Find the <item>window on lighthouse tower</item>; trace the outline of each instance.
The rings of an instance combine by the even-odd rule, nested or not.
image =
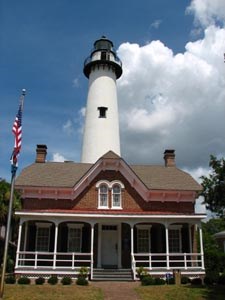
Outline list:
[[[98,107],[99,113],[99,118],[106,118],[106,111],[109,109],[106,107]]]

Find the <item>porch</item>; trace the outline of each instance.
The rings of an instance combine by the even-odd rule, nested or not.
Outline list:
[[[204,274],[204,259],[202,238],[201,223],[197,220],[192,218],[183,220],[175,218],[171,219],[141,218],[130,220],[118,216],[112,219],[98,218],[98,221],[80,217],[75,219],[57,220],[54,218],[46,220],[42,217],[41,219],[29,218],[21,218],[19,229],[19,234],[15,270],[15,274],[23,274],[32,277],[53,275],[77,277],[80,267],[87,267],[89,271],[89,277],[91,280],[95,279],[94,270],[131,270],[133,280],[137,280],[137,271],[139,267],[144,267],[151,275],[164,277],[168,273],[173,273],[174,270],[180,270],[181,274],[192,277],[195,276],[200,276]],[[196,240],[197,234],[198,230],[198,240]]]

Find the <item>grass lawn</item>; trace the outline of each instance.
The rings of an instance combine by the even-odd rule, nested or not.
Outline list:
[[[36,285],[14,285],[6,284],[4,292],[4,300],[103,300],[102,290],[91,286],[78,286],[74,284],[73,285],[65,286],[59,284],[54,286],[48,284],[40,286]]]
[[[135,289],[142,300],[225,300],[225,286],[218,286],[213,288],[201,287],[195,287],[188,285],[177,286],[175,285],[166,285],[162,286],[141,286]]]

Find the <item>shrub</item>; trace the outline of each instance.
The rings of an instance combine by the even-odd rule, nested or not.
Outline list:
[[[38,285],[43,285],[45,282],[45,278],[41,277],[35,279],[35,284]]]
[[[54,275],[50,277],[49,276],[48,283],[52,285],[56,285],[58,282],[58,277],[55,275]]]
[[[175,278],[173,277],[169,277],[171,278],[167,279],[167,283],[170,284],[175,284]]]
[[[137,277],[140,278],[141,281],[143,277],[148,275],[148,274],[147,270],[143,267],[139,267],[137,270]]]
[[[143,286],[154,285],[155,281],[150,275],[145,275],[147,276],[143,276],[141,279],[141,283]]]
[[[72,283],[72,279],[69,277],[63,277],[61,281],[62,284],[65,285],[70,285]]]
[[[30,282],[31,282],[29,278],[25,277],[20,277],[17,282],[19,284],[23,285],[30,284]]]
[[[218,284],[225,285],[225,273],[224,273],[220,275],[218,279]]]
[[[11,275],[9,277],[8,275],[5,279],[5,283],[8,284],[15,284],[16,283],[16,279],[15,276]]]
[[[181,284],[186,284],[190,282],[189,278],[185,276],[182,276],[181,279]]]
[[[79,276],[81,276],[85,278],[89,277],[88,276],[88,268],[86,267],[81,267],[79,271]]]
[[[154,279],[154,284],[157,285],[163,285],[167,282],[165,280],[157,277]]]
[[[191,280],[191,284],[194,285],[202,285],[202,281],[201,278],[195,278]]]
[[[78,276],[77,281],[76,279],[76,284],[79,285],[86,285],[84,286],[88,285],[88,280],[84,277],[82,276]]]
[[[212,285],[217,283],[218,281],[219,276],[218,272],[214,271],[210,271],[212,272],[207,272],[205,277],[204,279],[204,283],[207,285]]]

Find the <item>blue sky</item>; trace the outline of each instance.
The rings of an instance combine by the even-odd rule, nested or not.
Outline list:
[[[178,166],[192,173],[196,178],[208,172],[209,154],[224,156],[225,143],[224,138],[224,99],[225,83],[223,57],[225,50],[224,12],[225,8],[224,1],[196,0],[191,1],[185,0],[161,0],[117,1],[110,2],[100,1],[45,0],[40,1],[28,0],[1,0],[0,5],[0,97],[1,101],[0,120],[0,177],[10,180],[10,166],[9,159],[12,151],[14,140],[11,129],[18,108],[19,98],[22,89],[26,87],[27,93],[24,106],[22,151],[19,160],[19,170],[35,161],[36,144],[46,144],[48,148],[48,160],[67,160],[80,161],[82,138],[83,114],[86,101],[88,82],[83,73],[83,61],[89,54],[95,40],[104,35],[112,40],[123,63],[123,76],[118,82],[118,97],[120,112],[121,138],[122,157],[129,163],[163,164],[163,153],[166,148],[175,148]]]

